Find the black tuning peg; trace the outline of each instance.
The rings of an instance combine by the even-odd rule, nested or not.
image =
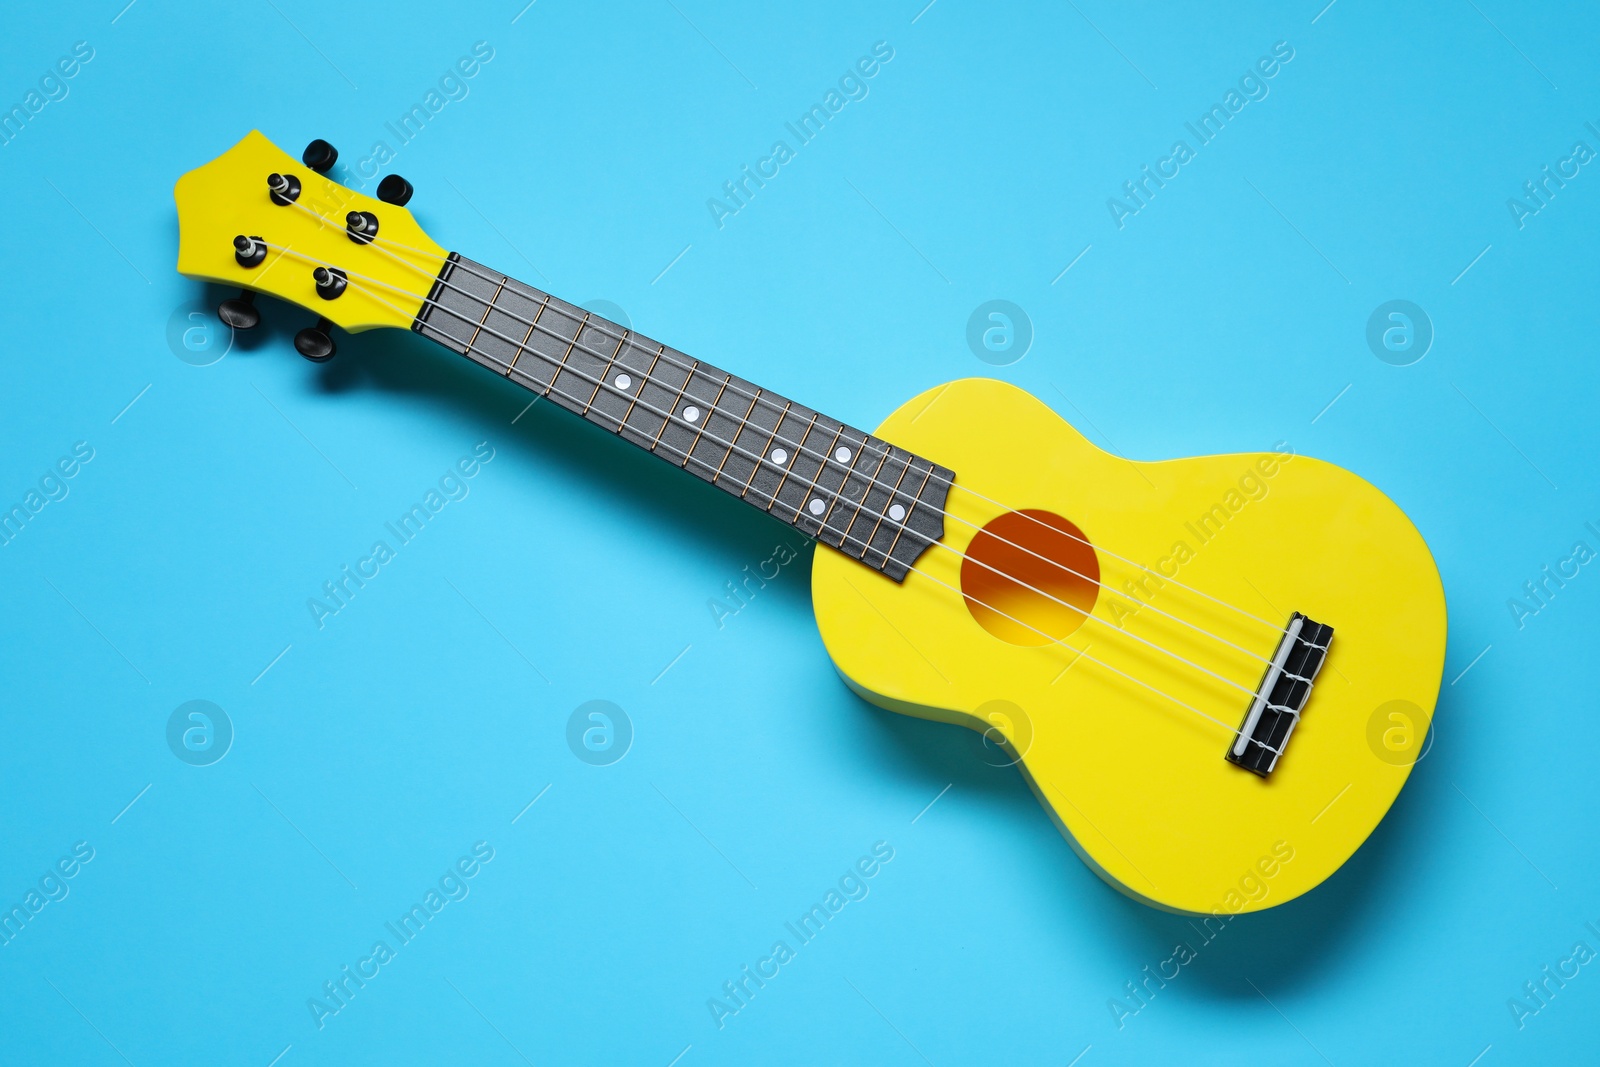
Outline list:
[[[403,207],[408,203],[414,192],[413,186],[408,181],[398,174],[388,174],[379,184],[377,188],[377,196],[381,201]]]
[[[247,268],[253,268],[260,265],[265,259],[267,250],[263,237],[239,235],[233,239],[236,260],[240,266]]]
[[[254,292],[250,290],[242,290],[239,297],[224,300],[218,307],[218,315],[220,320],[234,330],[247,330],[256,327],[260,320],[260,312],[254,305]]]
[[[267,182],[271,199],[273,203],[279,206],[285,206],[297,200],[303,189],[297,175],[285,175],[274,172],[268,175]]]
[[[337,268],[318,267],[312,272],[317,294],[324,300],[333,300],[340,296],[345,290],[348,284],[345,272]]]
[[[304,164],[319,174],[325,174],[336,164],[338,157],[338,150],[327,141],[319,138],[311,141],[302,152],[302,159]]]
[[[352,211],[347,214],[347,233],[351,241],[360,244],[370,244],[376,237],[379,230],[379,221],[376,215],[370,212],[362,212]]]
[[[301,330],[295,336],[294,343],[297,351],[308,360],[320,363],[330,359],[336,354],[336,347],[329,334],[332,324],[327,318],[320,318],[315,325]]]

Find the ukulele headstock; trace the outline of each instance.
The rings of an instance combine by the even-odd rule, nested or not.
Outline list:
[[[301,161],[289,156],[258,131],[252,131],[220,157],[181,176],[174,190],[180,227],[178,271],[185,275],[275,297],[303,307],[325,321],[296,339],[297,348],[310,359],[328,358],[314,337],[308,351],[301,338],[315,331],[325,341],[328,322],[353,332],[379,327],[410,328],[448,254],[423,231],[403,205],[410,196],[410,185],[394,174],[379,186],[380,200],[358,193],[324,176],[338,155],[326,142],[314,141]],[[258,317],[248,299],[226,301],[220,313],[231,326],[248,328]]]

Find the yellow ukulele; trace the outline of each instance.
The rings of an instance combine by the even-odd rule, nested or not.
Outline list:
[[[1232,914],[1284,903],[1328,878],[1376,827],[1403,785],[1427,733],[1442,674],[1447,620],[1441,583],[1426,544],[1398,506],[1358,476],[1288,450],[1139,464],[1099,450],[1030,394],[996,380],[958,380],[912,398],[867,434],[458,255],[432,242],[404,208],[411,186],[390,174],[370,199],[324,177],[337,153],[315,140],[297,162],[257,132],[177,182],[181,273],[245,289],[218,312],[236,330],[256,325],[256,291],[314,309],[320,321],[296,335],[296,349],[314,361],[333,356],[331,329],[409,328],[685,470],[828,546],[816,554],[811,585],[821,637],[847,684],[869,701],[893,711],[973,727],[997,762],[1015,763],[1078,854],[1106,881],[1135,899],[1180,912]]]

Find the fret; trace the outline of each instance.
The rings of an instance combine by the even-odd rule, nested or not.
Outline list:
[[[953,472],[929,463],[928,474],[915,495],[914,501],[904,522],[904,529],[898,532],[893,547],[880,569],[897,581],[902,580],[913,562],[930,546],[944,537],[944,505],[954,478]]]
[[[789,407],[789,403],[763,390],[754,389],[755,398],[735,438],[729,461],[723,470],[729,481],[729,492],[732,480],[740,478],[739,471],[744,470],[738,493],[742,498],[749,499],[759,507],[766,508],[759,498],[751,499],[750,495],[759,474],[764,470],[771,471],[774,486],[781,468],[774,466],[769,454],[776,441],[778,423]]]
[[[633,338],[627,347],[627,354],[624,358],[630,360],[648,355],[648,365],[641,380],[630,375],[629,390],[631,394],[628,407],[623,416],[621,431],[622,436],[636,445],[651,450],[666,422],[650,399],[652,390],[662,391],[657,367],[665,374],[671,365],[661,362],[666,347],[642,338]]]
[[[644,445],[651,439],[651,435],[642,435],[630,422],[642,388],[658,360],[662,346],[632,333],[627,333],[606,373],[605,385],[591,403],[588,418],[636,444]]]
[[[815,537],[821,526],[820,517],[827,504],[826,498],[816,492],[814,480],[823,470],[823,458],[831,453],[843,425],[823,415],[814,414],[805,432],[790,455],[788,472],[778,491],[779,498],[791,515],[785,519],[808,536]]]
[[[511,356],[504,372],[525,387],[544,393],[548,386],[551,369],[537,357],[528,357],[528,345],[538,328],[537,324],[549,299],[547,295],[513,281],[505,287],[484,322],[485,342],[497,350],[501,344],[510,344]],[[505,339],[515,339],[512,345]]]
[[[867,560],[871,554],[877,554],[880,563],[888,558],[893,548],[896,534],[900,530],[915,498],[902,494],[902,487],[908,474],[913,470],[914,458],[910,452],[891,447],[876,479],[877,483],[870,492],[864,507],[864,516],[872,519],[872,528],[864,533],[853,528],[850,536],[858,538],[864,545],[859,558]],[[902,510],[899,520],[894,517],[889,510],[897,504]]]
[[[453,259],[446,263],[425,307],[432,312],[426,325],[419,319],[413,328],[427,337],[501,374],[509,364],[503,352],[489,348],[474,348],[469,340],[492,307],[492,297],[504,281],[504,275],[485,278],[460,268],[459,260]]]
[[[782,499],[781,494],[790,481],[793,457],[801,453],[801,446],[819,415],[805,406],[789,403],[781,417],[765,455],[769,462],[757,470],[755,477],[756,502],[765,501],[763,509],[786,522],[791,522],[803,502],[803,488],[797,495],[791,490],[791,499]],[[785,509],[776,508],[781,501]],[[782,458],[777,457],[781,450]]]
[[[692,452],[695,462],[711,473],[711,483],[733,495],[740,495],[756,460],[734,450],[738,435],[753,409],[758,389],[751,383],[730,375],[713,404],[711,412],[703,418],[704,430]]]
[[[673,424],[673,417],[679,400],[682,396],[693,368],[697,362],[677,351],[663,346],[656,369],[640,396],[641,406],[648,405],[652,416],[658,420],[649,448],[658,455],[663,436]],[[669,452],[663,458],[672,458]]]
[[[543,307],[546,294],[531,292],[513,279],[508,279],[503,284],[492,306],[484,318],[474,345],[475,349],[494,359],[498,370],[503,374],[509,373],[522,356],[527,339]]]
[[[607,380],[607,374],[621,346],[623,331],[586,312],[584,318],[556,376],[553,387],[576,399],[578,413],[587,417],[595,398]]]
[[[580,413],[588,394],[581,379],[574,377],[561,381],[559,376],[588,313],[565,301],[548,294],[515,363],[510,369],[510,376],[521,384],[537,390],[553,401],[569,410]]]
[[[851,489],[847,481],[846,497],[857,502],[855,513],[843,529],[842,549],[858,559],[864,559],[870,549],[872,535],[885,516],[892,489],[883,485],[885,467],[894,451],[887,443],[870,437],[861,450],[865,458],[857,470],[863,487],[859,497],[851,495]]]
[[[716,471],[700,463],[689,463],[689,457],[702,432],[715,400],[725,386],[729,376],[708,365],[682,357],[692,368],[669,409],[670,415],[653,451],[709,482]]]
[[[439,301],[448,290],[452,277],[457,270],[461,258],[452,252],[447,257],[412,325],[412,330],[460,354],[465,354],[464,347],[457,347],[441,326],[450,322],[450,316],[441,313]],[[440,323],[429,325],[432,319],[439,319]]]
[[[707,439],[707,435],[717,411],[717,405],[726,392],[732,376],[725,374],[712,399],[709,410],[699,410],[696,418],[696,411],[686,407],[680,409],[694,425],[696,432],[694,441],[689,450],[689,458],[686,462],[695,461],[701,470],[709,471],[708,479],[714,482],[716,474],[720,469],[720,463],[711,463],[705,455],[696,453]],[[709,439],[714,450],[718,438],[713,434]]]
[[[913,460],[908,469],[915,471],[919,467],[925,467],[920,473],[920,478],[905,516],[893,526],[891,541],[884,553],[885,562],[897,558],[896,553],[902,540],[911,529],[910,520],[915,511],[915,498],[927,485],[931,479],[935,469],[934,465],[924,460]],[[917,536],[913,531],[912,535],[913,541]]]
[[[903,580],[923,551],[943,537],[945,503],[956,475],[947,469],[631,331],[526,284],[451,253],[411,327],[416,332],[505,376],[606,430],[669,461],[896,580]]]
[[[486,320],[493,309],[494,305],[506,283],[507,279],[503,278],[495,286],[494,292],[484,307],[484,312],[467,343],[469,351],[473,350],[476,342]]]
[[[841,543],[836,531],[826,527],[849,469],[834,458],[837,448],[849,446],[851,434],[860,435],[843,424],[835,424],[837,428],[827,446],[819,450],[819,455],[805,457],[815,463],[817,468],[810,478],[802,521],[812,527],[809,535],[836,548]],[[855,456],[855,448],[849,447],[849,455]]]
[[[855,554],[845,539],[845,532],[859,509],[859,500],[866,490],[866,480],[856,476],[855,468],[861,460],[868,436],[847,426],[843,428],[815,481],[818,491],[827,494],[824,498],[827,502],[818,539],[849,554]]]
[[[916,503],[908,517],[907,524],[917,534],[930,543],[943,537],[943,527],[944,505],[954,479],[954,473],[945,468],[929,464],[934,468],[916,495]]]

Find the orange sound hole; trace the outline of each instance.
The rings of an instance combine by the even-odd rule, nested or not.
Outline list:
[[[1080,529],[1061,516],[1040,509],[1005,513],[986,524],[971,541],[961,567],[960,581],[966,605],[976,621],[995,636],[1010,643],[1027,646],[1044,645],[1066,637],[1082,625],[1096,603],[1100,571],[1096,553]]]

